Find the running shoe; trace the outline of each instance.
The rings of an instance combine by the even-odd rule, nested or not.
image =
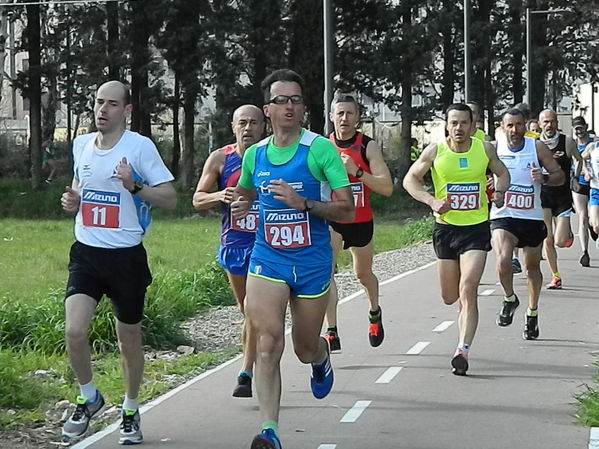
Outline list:
[[[251,445],[251,449],[282,449],[282,447],[279,439],[276,435],[273,429],[264,429],[261,433],[255,436],[253,440]]]
[[[120,426],[120,430],[119,445],[131,445],[143,443],[143,437],[140,426],[140,417],[139,410],[122,410],[122,420]]]
[[[77,406],[74,412],[64,424],[62,430],[62,436],[65,438],[77,438],[85,433],[89,425],[90,420],[101,411],[105,404],[105,400],[99,391],[97,391],[95,400],[93,402],[87,401],[85,397],[79,396],[77,397],[76,402]]]
[[[597,241],[598,239],[598,235],[591,226],[590,228],[589,226],[589,232],[591,237],[593,241]]]
[[[329,345],[330,353],[334,354],[343,352],[341,350],[341,348],[340,339],[336,331],[329,330],[325,333],[324,337],[327,341]]]
[[[515,311],[520,304],[517,295],[514,294],[516,300],[511,302],[504,300],[502,303],[502,307],[495,323],[499,326],[507,326],[511,324],[513,320],[513,316]]]
[[[538,320],[538,316],[528,316],[527,314],[524,328],[523,335],[523,339],[530,340],[537,339],[539,335]]]
[[[551,282],[545,287],[548,289],[561,289],[562,287],[562,282],[561,278],[557,277],[553,276],[555,277],[552,277]]]
[[[580,265],[584,267],[589,267],[590,265],[590,257],[587,251],[585,251],[581,257],[579,261]]]
[[[334,375],[330,361],[329,348],[327,343],[327,355],[325,360],[320,365],[312,365],[312,373],[310,381],[312,391],[315,398],[321,399],[327,396],[333,387]]]
[[[512,270],[514,274],[518,274],[522,272],[522,268],[520,262],[517,258],[513,258],[512,261]]]
[[[467,356],[468,357],[467,352],[460,349],[459,348],[451,361],[452,368],[452,372],[454,375],[465,376],[469,367]]]
[[[252,378],[248,376],[244,375],[238,375],[238,382],[232,394],[233,397],[248,398],[252,397]]]
[[[372,347],[377,347],[381,345],[384,339],[384,330],[382,322],[382,310],[379,305],[379,310],[378,317],[374,320],[369,317],[370,322],[369,327],[369,342]]]

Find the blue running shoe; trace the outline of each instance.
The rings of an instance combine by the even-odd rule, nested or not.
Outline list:
[[[251,445],[251,449],[282,449],[280,441],[276,435],[273,429],[264,429],[261,433],[255,436],[253,440]]]
[[[512,270],[514,274],[518,274],[522,272],[522,268],[520,262],[517,258],[513,258],[512,261]]]
[[[312,373],[310,381],[312,391],[315,398],[321,399],[327,396],[332,389],[334,378],[332,367],[330,361],[330,357],[328,343],[327,346],[327,355],[325,360],[319,365],[312,365]]]

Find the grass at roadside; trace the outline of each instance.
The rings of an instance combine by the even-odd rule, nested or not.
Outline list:
[[[588,387],[588,390],[584,393],[577,397],[578,403],[578,409],[576,413],[576,417],[579,423],[589,427],[599,427],[599,371],[595,378],[595,387]],[[599,370],[599,359],[594,364]]]

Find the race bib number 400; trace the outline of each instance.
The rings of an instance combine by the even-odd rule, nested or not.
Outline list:
[[[82,193],[81,208],[83,225],[89,227],[112,228],[119,228],[120,197],[120,193],[112,192],[99,191],[83,189]]]
[[[447,201],[449,201],[450,207],[453,210],[459,210],[463,211],[476,210],[480,208],[480,183],[465,183],[453,184],[447,183]]]
[[[534,186],[516,185],[510,185],[509,189],[506,193],[506,197],[505,201],[506,207],[511,209],[526,210],[534,209],[535,206],[534,201]]]
[[[354,201],[354,206],[357,207],[364,207],[365,205],[364,188],[364,184],[361,182],[357,182],[355,183],[351,183],[351,189]]]
[[[281,210],[264,210],[264,228],[266,241],[272,247],[276,249],[286,249],[306,247],[311,245],[310,229],[309,225],[308,214],[294,209],[285,209]]]
[[[251,232],[255,233],[257,230],[259,219],[259,204],[256,200],[252,205],[249,212],[247,216],[241,219],[235,219],[231,213],[231,228],[234,230],[244,232]]]

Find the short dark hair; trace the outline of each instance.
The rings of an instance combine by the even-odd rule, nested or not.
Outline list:
[[[530,108],[528,104],[526,103],[519,103],[514,106],[514,108],[519,110],[522,114],[525,120],[528,120],[530,116]]]
[[[530,128],[533,123],[538,125],[538,120],[534,119],[530,119],[526,122],[526,126],[527,130],[530,130]]]
[[[333,101],[332,99],[330,110],[334,112],[334,106],[339,103],[352,103],[355,107],[358,114],[360,113],[360,106],[355,98],[352,94],[347,93],[337,92],[334,96]]]
[[[267,104],[269,103],[271,99],[270,95],[271,85],[277,81],[290,82],[296,82],[300,87],[303,95],[304,89],[304,80],[299,74],[292,70],[288,69],[278,69],[268,75],[262,82],[260,86],[263,92],[264,98],[264,103]]]
[[[461,103],[454,103],[449,106],[446,111],[446,120],[447,120],[449,113],[454,110],[468,112],[469,114],[470,120],[472,123],[473,119],[473,113],[471,109],[467,104]]]
[[[504,114],[502,116],[502,120],[504,119],[506,115],[517,116],[521,116],[524,122],[525,120],[526,122],[526,117],[524,113],[521,109],[514,107],[515,108],[511,108],[504,112]]]

